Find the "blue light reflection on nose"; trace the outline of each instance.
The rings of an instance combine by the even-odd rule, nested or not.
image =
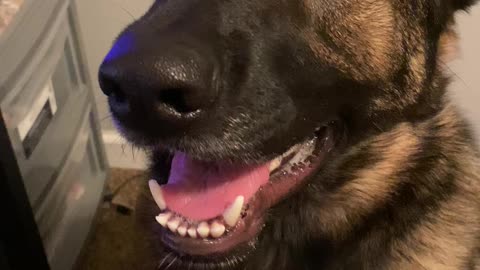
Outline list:
[[[116,41],[107,55],[105,59],[107,61],[113,60],[122,56],[132,51],[134,47],[135,43],[135,41],[134,37],[132,33],[127,32],[127,33],[122,34],[120,38]]]

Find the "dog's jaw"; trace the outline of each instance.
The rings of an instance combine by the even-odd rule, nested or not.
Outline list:
[[[313,136],[269,162],[265,165],[270,174],[266,182],[259,186],[254,193],[250,195],[240,194],[232,200],[231,205],[217,215],[211,215],[205,220],[200,219],[201,213],[192,216],[191,212],[187,211],[182,216],[182,208],[171,209],[168,204],[176,204],[175,199],[182,200],[182,195],[168,199],[168,181],[150,181],[150,188],[160,214],[156,218],[158,230],[161,235],[160,240],[167,248],[171,257],[177,256],[176,264],[183,265],[194,262],[206,261],[220,265],[233,258],[247,258],[249,253],[255,248],[257,240],[268,217],[267,212],[308,182],[309,177],[319,171],[328,159],[329,153],[337,144],[340,139],[340,122],[332,122],[315,132],[317,136]],[[198,206],[196,211],[202,212],[202,208]],[[202,195],[197,194],[198,198],[202,200]],[[158,182],[165,184],[162,188]],[[226,183],[227,189],[230,184]]]

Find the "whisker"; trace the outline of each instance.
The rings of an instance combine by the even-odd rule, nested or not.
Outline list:
[[[177,257],[175,257],[165,269],[166,270],[167,270],[174,264],[177,259]]]
[[[170,251],[162,260],[157,267],[157,269],[161,269],[159,268],[162,267],[165,262],[172,254]]]
[[[136,21],[137,19],[133,14],[122,5],[119,1],[111,0],[109,1],[114,2],[116,7],[120,9],[124,12],[129,15],[132,20],[132,22]]]
[[[125,149],[126,145],[124,142],[122,145],[121,143],[122,153],[124,156],[125,154]]]
[[[467,89],[470,89],[469,85],[459,76],[456,72],[452,70],[448,64],[440,60],[439,61],[442,66],[443,67],[447,69],[449,73],[451,73],[453,77],[454,77],[460,81]]]
[[[140,18],[135,17],[128,9],[127,9],[120,3],[119,2],[114,0],[109,0],[116,3],[118,8],[119,8],[130,16],[132,20],[132,22],[134,22]],[[161,29],[155,26],[157,25],[153,24],[152,24],[151,20],[148,19],[150,18],[145,18],[145,20],[146,24],[150,26],[154,29],[156,30],[160,30]]]
[[[99,120],[102,124],[104,121],[105,121],[113,119],[112,118],[112,116],[106,116],[102,118]]]

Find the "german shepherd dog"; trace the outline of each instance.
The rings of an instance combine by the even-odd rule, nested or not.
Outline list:
[[[470,128],[447,94],[448,80],[444,67],[455,39],[453,14],[474,5],[472,0],[157,0],[145,15],[126,28],[116,41],[99,70],[99,78],[117,127],[132,144],[143,148],[151,155],[151,179],[139,206],[141,223],[147,228],[153,262],[137,269],[233,270],[353,269],[480,269],[480,167],[479,156]]]

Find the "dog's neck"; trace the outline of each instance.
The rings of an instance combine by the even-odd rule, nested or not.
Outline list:
[[[351,147],[346,153],[336,157],[334,162],[328,165],[316,181],[293,198],[287,201],[271,214],[275,216],[285,211],[298,214],[294,218],[282,219],[265,227],[264,240],[269,249],[258,253],[262,258],[251,262],[261,261],[272,265],[272,269],[319,269],[320,265],[328,269],[377,269],[394,256],[417,256],[418,260],[398,262],[400,269],[418,269],[420,260],[425,257],[424,263],[428,264],[426,250],[437,252],[439,256],[456,261],[461,254],[461,249],[446,255],[444,245],[449,241],[460,241],[469,245],[476,239],[453,239],[458,235],[470,235],[459,233],[463,228],[453,223],[451,227],[444,222],[469,219],[468,215],[475,219],[475,206],[455,210],[455,200],[474,200],[480,190],[472,190],[468,182],[480,178],[480,172],[475,166],[478,162],[478,155],[475,151],[474,142],[468,127],[456,108],[446,101],[440,111],[432,118],[414,123],[404,122],[397,124],[391,129]],[[436,234],[437,230],[451,235],[451,239],[443,239]],[[452,211],[449,216],[442,215],[446,208]],[[369,259],[365,258],[363,251],[368,253]],[[306,250],[297,247],[307,246]]]

